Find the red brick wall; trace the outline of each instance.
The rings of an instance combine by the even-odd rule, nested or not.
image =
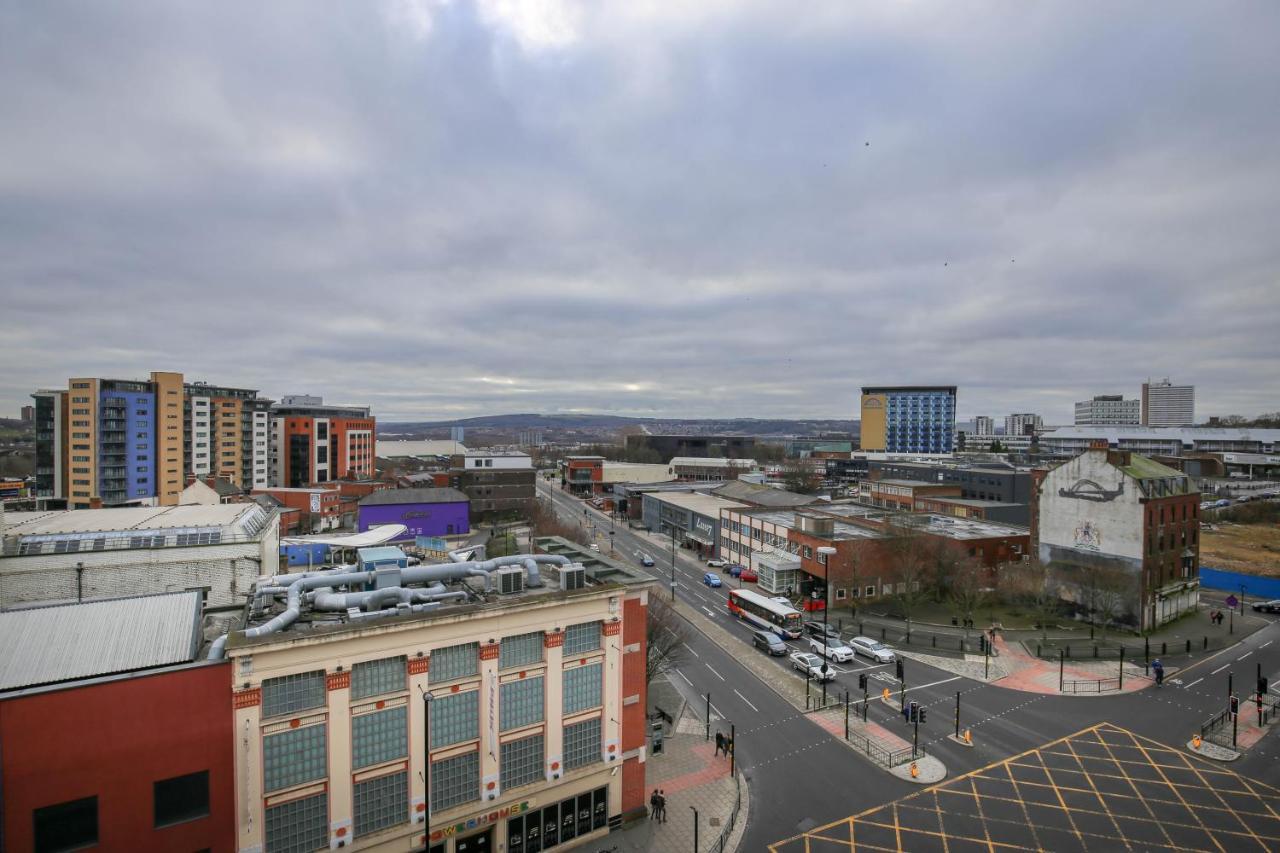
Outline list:
[[[33,809],[96,795],[98,799],[98,850],[108,851],[209,849],[215,853],[234,851],[233,752],[230,663],[194,667],[0,700],[0,784],[4,799],[4,849],[23,852],[33,848]],[[154,782],[203,770],[209,770],[210,816],[158,829],[154,828]]]
[[[640,594],[629,595],[624,599],[622,640],[623,648],[638,646],[639,650],[623,654],[622,685],[622,698],[635,695],[639,697],[639,701],[629,705],[624,704],[622,710],[621,744],[624,754],[644,746],[646,741],[647,686],[645,680],[647,606],[641,603]],[[645,765],[636,759],[624,761],[622,808],[624,812],[635,809],[643,809],[647,802],[645,794]]]

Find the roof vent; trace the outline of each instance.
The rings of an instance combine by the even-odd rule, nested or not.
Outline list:
[[[497,585],[499,593],[504,595],[518,593],[524,591],[524,576],[523,569],[519,567],[511,567],[498,570],[493,573],[497,578]]]
[[[586,584],[586,571],[584,566],[574,565],[561,567],[559,573],[561,590],[573,590],[585,588]]]

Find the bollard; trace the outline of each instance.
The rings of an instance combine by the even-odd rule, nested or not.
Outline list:
[[[1095,644],[1093,648],[1093,655],[1096,660],[1099,656],[1099,650],[1097,645]]]
[[[1070,651],[1070,646],[1068,645],[1064,648],[1063,657],[1069,657],[1071,656]]]
[[[1186,654],[1189,655],[1191,654],[1191,643],[1190,639],[1186,639]]]
[[[1193,749],[1198,750],[1200,749],[1202,741],[1200,736],[1201,735],[1197,734],[1193,736],[1192,741],[1192,745]]]
[[[882,641],[884,641],[887,637],[886,632],[886,628],[882,627],[881,633],[882,635]]]
[[[1208,643],[1207,636],[1203,636],[1203,650],[1207,650]]]
[[[935,649],[937,646],[937,636],[933,634],[932,639],[932,645]]]
[[[1042,656],[1041,651],[1041,647],[1039,643],[1038,642],[1037,647],[1036,657],[1039,658]]]
[[[972,738],[970,729],[966,729],[963,736],[964,741],[968,744],[972,745]]]
[[[1167,656],[1167,642],[1162,642],[1161,647],[1161,652],[1162,656]]]
[[[911,765],[910,771],[912,778],[917,778],[919,774],[917,763],[914,760]]]

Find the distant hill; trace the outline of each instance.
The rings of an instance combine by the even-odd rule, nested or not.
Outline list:
[[[476,430],[551,430],[616,429],[641,426],[653,433],[701,433],[705,434],[732,433],[755,435],[803,435],[819,433],[858,433],[858,422],[851,420],[806,419],[802,420],[742,418],[732,419],[666,419],[584,414],[545,415],[528,413],[476,417],[446,421],[414,422],[379,422],[379,433],[413,433],[457,427]]]

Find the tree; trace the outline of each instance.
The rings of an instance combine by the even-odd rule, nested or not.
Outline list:
[[[650,594],[647,610],[646,639],[647,643],[646,673],[646,686],[656,677],[677,668],[685,659],[684,650],[688,624],[676,611],[666,599]]]
[[[818,490],[820,479],[806,459],[792,459],[784,462],[782,467],[785,490],[801,494],[810,494]]]
[[[989,597],[991,592],[988,582],[988,571],[978,559],[962,559],[949,578],[948,590],[950,598],[965,620],[966,628],[974,612],[981,609]]]
[[[888,549],[891,562],[891,576],[896,583],[896,596],[907,624],[907,638],[911,637],[911,615],[927,594],[928,564],[928,547],[923,536],[918,529],[910,525],[891,522],[887,530],[889,537]]]
[[[1060,607],[1060,597],[1058,589],[1052,581],[1051,574],[1048,566],[1033,555],[1031,559],[1019,561],[1003,567],[999,575],[1000,588],[1007,598],[1028,608],[1042,631],[1042,638],[1047,639],[1047,629],[1049,624],[1058,614]]]
[[[1132,574],[1117,566],[1103,565],[1090,567],[1088,573],[1093,611],[1101,622],[1104,639],[1109,627],[1128,610],[1127,603],[1132,600],[1135,586],[1135,578]]]

